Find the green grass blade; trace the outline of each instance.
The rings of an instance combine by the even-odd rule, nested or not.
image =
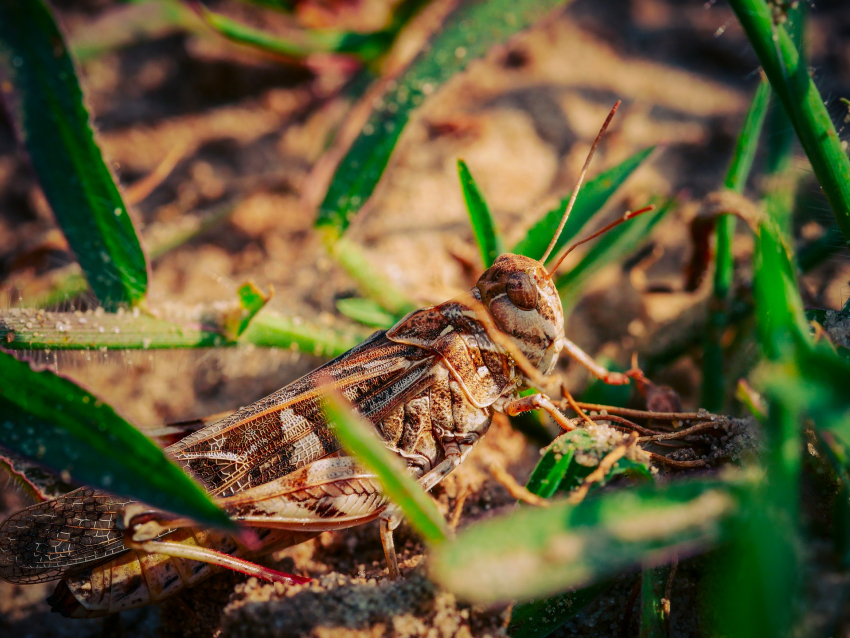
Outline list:
[[[367,61],[375,59],[387,50],[395,36],[394,31],[384,30],[372,33],[362,33],[327,30],[304,30],[292,37],[288,38],[246,25],[221,14],[211,11],[199,2],[190,2],[200,16],[210,27],[229,40],[285,59],[302,59],[314,53],[339,53],[350,54]]]
[[[190,517],[197,521],[222,527],[233,527],[228,518],[210,499],[199,485],[164,455],[156,445],[98,398],[69,380],[47,370],[37,371],[5,352],[0,352],[0,411],[3,425],[0,429],[0,444],[56,470],[68,472],[76,481],[111,492],[137,498],[151,505]]]
[[[265,307],[273,294],[271,290],[268,294],[264,293],[252,282],[247,282],[238,288],[239,306],[232,311],[226,312],[222,322],[223,326],[222,332],[228,340],[234,341],[242,335],[256,315]]]
[[[203,326],[198,322],[179,323],[138,313],[75,312],[71,313],[47,312],[28,309],[12,309],[0,312],[0,340],[8,350],[116,350],[194,348],[232,346],[244,343],[265,347],[286,348],[321,357],[335,357],[354,347],[369,335],[365,330],[343,330],[265,310],[254,317],[238,340],[229,340],[217,326]]]
[[[526,488],[533,493],[544,498],[550,498],[556,493],[563,479],[575,456],[575,449],[562,450],[553,445],[546,451],[529,478]]]
[[[599,211],[631,175],[652,153],[657,148],[653,146],[636,153],[616,166],[607,170],[585,183],[578,194],[569,218],[550,257],[549,263],[553,263],[562,249],[575,238],[588,221]],[[538,259],[542,256],[556,231],[572,193],[560,201],[559,206],[549,212],[529,229],[525,237],[512,248],[511,252]]]
[[[737,510],[736,498],[729,484],[706,480],[673,483],[661,489],[652,486],[633,490],[609,492],[575,506],[560,504],[538,509],[523,508],[508,516],[499,517],[471,525],[460,533],[455,541],[433,548],[429,568],[432,579],[465,601],[487,604],[516,599],[522,601],[597,582],[641,562],[648,554],[660,562],[678,552],[704,550],[727,538],[727,521]]]
[[[372,300],[360,298],[343,298],[336,301],[336,306],[340,313],[367,326],[383,329],[388,329],[394,325],[397,321],[398,317],[385,311],[381,306]]]
[[[357,345],[368,337],[369,332],[355,327],[341,329],[319,323],[285,315],[265,309],[255,317],[240,338],[238,343],[249,343],[260,347],[287,348],[319,357],[332,358],[339,356]]]
[[[134,227],[114,180],[95,141],[73,64],[53,17],[43,0],[0,0],[0,72],[9,82],[3,92],[13,124],[28,153],[29,158],[55,216],[99,301],[108,309],[123,304],[138,304],[145,296],[148,278],[147,263]]]
[[[766,80],[762,80],[757,88],[745,117],[724,182],[724,187],[737,193],[743,193],[747,181],[753,164],[762,130],[770,102],[770,85]]]
[[[493,46],[501,43],[540,19],[557,7],[566,4],[567,0],[477,0],[459,4],[429,43],[398,78],[387,84],[386,91],[373,109],[366,124],[337,168],[325,197],[319,208],[316,226],[324,230],[331,242],[342,235],[355,215],[370,197],[382,175],[398,140],[413,110],[450,78],[467,67],[471,61],[482,56]]]
[[[753,284],[759,340],[763,353],[770,359],[778,359],[792,346],[800,340],[807,340],[809,331],[797,285],[794,270],[776,224],[768,220],[760,225],[756,241],[756,248],[754,256],[754,275]]]
[[[341,238],[330,247],[330,253],[334,258],[356,282],[362,293],[392,315],[396,317],[400,317],[412,311],[417,309],[417,305],[397,286],[390,281],[385,275],[372,265],[360,246],[346,238]]]
[[[789,169],[793,156],[795,136],[794,129],[781,103],[776,100],[772,100],[767,119],[767,133],[765,137],[766,154],[764,171],[766,175],[775,175],[783,173]],[[806,19],[806,3],[800,3],[787,8],[787,16],[784,25],[798,52],[804,58],[803,37]]]
[[[734,280],[733,244],[737,219],[732,213],[719,216],[716,227],[716,250],[713,294],[704,349],[703,370],[702,407],[713,412],[722,411],[725,404],[727,391],[724,369],[724,359],[721,341],[729,321],[728,297]],[[724,188],[737,193],[743,193],[757,149],[770,101],[770,84],[765,80],[761,80],[744,120],[724,182]]]
[[[556,278],[556,285],[561,295],[562,302],[566,311],[576,303],[584,287],[592,275],[605,266],[633,253],[648,237],[656,225],[675,205],[675,200],[670,199],[657,210],[643,214],[607,232],[594,243],[580,262],[573,269]]]
[[[806,153],[844,236],[845,243],[850,242],[850,162],[820,94],[791,38],[783,27],[772,23],[771,10],[763,0],[730,0],[730,4],[737,16],[758,57],[775,93],[782,104]]]
[[[487,203],[472,175],[466,163],[462,160],[458,160],[458,172],[464,198],[476,241],[480,251],[485,268],[489,268],[498,256],[504,252],[504,245],[500,234]]]
[[[639,638],[668,638],[664,607],[662,600],[666,584],[668,569],[663,567],[646,567],[642,570],[641,595],[641,612]]]
[[[439,544],[446,540],[448,533],[444,519],[429,496],[409,473],[404,463],[390,451],[376,433],[373,425],[353,412],[342,398],[330,394],[325,397],[323,408],[328,421],[333,425],[335,435],[346,450],[367,468],[375,473],[385,493],[403,512],[411,525],[429,544]]]

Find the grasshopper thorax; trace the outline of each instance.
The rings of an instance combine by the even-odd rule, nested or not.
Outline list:
[[[486,307],[500,329],[512,338],[529,361],[544,375],[552,371],[564,344],[564,322],[561,301],[551,276],[541,263],[528,257],[512,254],[503,254],[481,276],[472,292]]]

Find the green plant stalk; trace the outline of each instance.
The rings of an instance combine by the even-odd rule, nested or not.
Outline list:
[[[748,37],[777,96],[785,109],[832,209],[846,244],[850,244],[850,160],[845,152],[823,100],[790,36],[782,26],[773,24],[770,10],[764,0],[730,0],[730,4]]]
[[[359,298],[344,298],[337,300],[336,305],[338,311],[347,317],[367,326],[386,330],[392,327],[397,321],[397,317],[381,308],[377,303],[369,299]]]
[[[485,268],[489,268],[498,256],[504,253],[504,244],[500,233],[485,199],[480,189],[474,179],[466,163],[462,160],[458,160],[457,167],[464,198],[477,244],[481,253],[483,263]]]
[[[417,305],[413,303],[401,289],[387,279],[385,275],[372,265],[359,245],[345,238],[341,238],[329,245],[329,252],[355,281],[363,294],[378,304],[385,310],[397,317],[402,316],[416,309]]]
[[[59,313],[24,309],[12,309],[0,313],[0,343],[9,350],[122,350],[221,347],[248,343],[258,346],[292,349],[322,357],[335,357],[355,346],[367,336],[366,331],[351,331],[347,333],[313,323],[280,315],[269,310],[262,311],[253,319],[238,340],[228,340],[215,325],[205,326],[197,320],[183,324],[133,312],[116,313],[90,312]]]
[[[373,34],[360,34],[330,31],[303,31],[296,37],[288,38],[272,34],[261,29],[257,29],[207,9],[203,4],[194,1],[190,3],[203,20],[213,29],[230,41],[288,60],[299,60],[316,53],[350,53],[367,60],[375,57],[381,53],[391,41],[387,34],[381,32]]]
[[[667,638],[667,632],[664,606],[662,601],[666,583],[666,577],[669,571],[666,567],[643,566],[641,581],[641,610],[639,638]]]
[[[648,558],[662,562],[687,548],[690,553],[728,540],[729,524],[738,511],[737,489],[733,481],[674,481],[662,488],[652,485],[629,490],[613,490],[573,506],[553,502],[549,508],[522,508],[510,514],[474,523],[460,532],[455,540],[433,548],[429,562],[429,577],[463,600],[485,604],[511,600],[529,600],[560,593],[570,588],[587,586],[606,579]]]
[[[789,241],[793,238],[792,217],[794,195],[801,177],[801,171],[793,171],[792,165],[795,135],[791,122],[781,103],[772,99],[768,116],[766,141],[765,181],[764,198],[766,211],[777,223],[785,236]],[[798,3],[796,7],[789,7],[785,24],[790,37],[804,62],[803,38],[805,19],[805,3]]]
[[[703,370],[702,407],[712,412],[722,411],[726,401],[726,385],[722,339],[729,322],[728,298],[734,279],[734,266],[733,247],[737,218],[732,214],[722,214],[717,221],[714,284],[703,356]],[[757,89],[744,120],[724,182],[724,188],[740,194],[743,193],[753,162],[770,101],[770,84],[763,79]]]
[[[324,398],[323,408],[328,421],[333,424],[335,435],[346,450],[367,468],[375,473],[386,495],[403,511],[409,522],[429,544],[436,545],[445,542],[449,533],[444,520],[431,498],[418,484],[399,457],[389,450],[377,434],[373,425],[354,412],[343,397],[330,390]]]

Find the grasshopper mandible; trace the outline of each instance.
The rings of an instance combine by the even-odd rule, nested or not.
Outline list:
[[[606,371],[565,337],[562,305],[552,277],[563,256],[550,272],[544,267],[569,214],[594,151],[619,104],[610,113],[591,150],[559,228],[541,261],[514,254],[501,255],[466,296],[410,313],[389,330],[377,332],[360,345],[273,394],[187,436],[165,451],[203,484],[235,521],[258,531],[253,543],[196,526],[128,500],[85,487],[16,512],[0,526],[0,577],[19,584],[62,579],[50,601],[54,610],[73,617],[94,617],[157,602],[199,582],[222,566],[271,580],[304,582],[245,560],[302,541],[325,530],[341,529],[378,519],[390,577],[400,576],[391,533],[401,520],[395,507],[382,495],[377,480],[343,453],[322,411],[322,388],[329,384],[375,426],[389,448],[405,460],[410,471],[428,491],[459,465],[489,428],[495,410],[509,415],[542,408],[566,429],[573,426],[543,392],[522,398],[517,395],[522,387],[555,388],[549,378],[563,349],[607,383],[628,383],[628,376]],[[617,224],[643,211],[625,215]]]

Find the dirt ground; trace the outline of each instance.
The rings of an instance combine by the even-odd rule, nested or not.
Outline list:
[[[615,164],[643,147],[661,145],[649,163],[637,172],[610,207],[613,212],[639,206],[655,195],[681,193],[682,205],[655,230],[653,261],[644,268],[609,267],[596,276],[567,324],[568,335],[588,351],[627,364],[633,350],[650,359],[670,336],[668,323],[701,306],[707,292],[683,293],[683,266],[691,252],[688,225],[703,197],[719,188],[747,105],[758,81],[757,63],[729,8],[723,3],[656,0],[579,1],[489,54],[426,101],[405,132],[376,195],[349,231],[378,269],[424,305],[445,300],[471,284],[480,268],[457,179],[455,160],[466,159],[510,245],[550,204],[570,189],[605,113],[617,98],[625,103],[595,158],[592,174]],[[81,76],[102,147],[125,186],[146,176],[177,146],[182,158],[165,181],[135,208],[135,219],[149,238],[193,213],[226,206],[230,216],[186,244],[154,260],[150,307],[194,306],[232,299],[239,284],[250,279],[275,291],[272,307],[286,314],[342,323],[334,301],[357,293],[356,285],[325,251],[312,228],[314,214],[302,201],[314,168],[351,105],[333,94],[335,75],[273,63],[211,35],[164,34],[118,51],[107,51],[81,64]],[[267,564],[315,578],[310,585],[285,588],[223,573],[179,599],[107,620],[74,621],[50,614],[44,600],[54,585],[17,586],[0,582],[0,636],[218,636],[431,637],[504,635],[509,609],[474,609],[432,586],[422,575],[423,546],[404,524],[397,539],[406,576],[402,584],[388,582],[376,524],[328,534],[270,557]],[[41,354],[36,356],[93,389],[135,423],[148,426],[234,409],[265,396],[320,364],[320,359],[291,352],[246,347],[228,350]],[[31,293],[46,274],[71,260],[4,120],[0,119],[0,289],[4,308]],[[452,513],[461,491],[468,490],[460,526],[513,506],[507,491],[488,478],[482,459],[499,459],[522,483],[539,457],[539,448],[499,420],[474,455],[433,492],[445,514]],[[850,95],[850,12],[844,0],[818,2],[805,37],[817,82],[839,115],[837,96]],[[622,636],[623,610],[635,579],[626,577],[556,636]],[[835,309],[850,295],[848,255],[840,253],[803,280],[814,304]],[[64,1],[54,3],[72,42],[84,41],[119,6],[104,0]],[[685,565],[672,594],[674,636],[702,635],[692,613],[699,605]],[[697,407],[699,359],[690,354],[652,372]],[[807,169],[800,167],[803,196],[811,200],[809,224],[800,223],[801,242],[831,215]],[[0,495],[3,515],[27,503],[11,486]],[[582,373],[566,366],[563,371],[578,390],[587,382]],[[745,263],[751,247],[743,232],[735,255]]]

